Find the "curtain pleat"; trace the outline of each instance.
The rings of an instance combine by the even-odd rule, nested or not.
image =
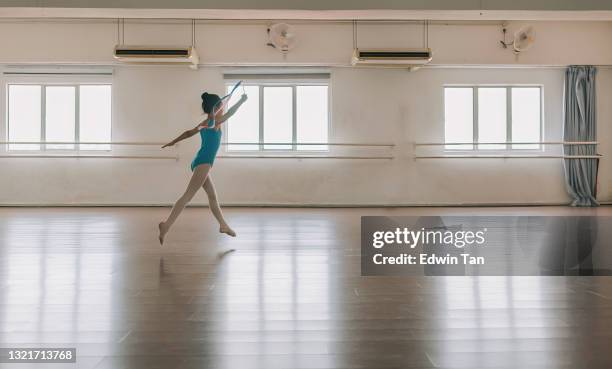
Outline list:
[[[571,66],[566,70],[564,98],[564,141],[597,141],[596,101],[596,68],[592,66]],[[572,199],[571,206],[593,207],[599,205],[596,199],[597,193],[597,179],[599,159],[564,159],[566,189]],[[568,145],[564,147],[564,155],[597,155],[597,147],[593,145]]]

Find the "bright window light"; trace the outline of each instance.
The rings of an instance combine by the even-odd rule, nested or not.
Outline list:
[[[506,142],[507,138],[507,129],[506,88],[478,88],[478,142]],[[493,149],[502,150],[506,148],[505,144],[501,145],[478,145],[478,149]]]
[[[445,143],[473,142],[475,133],[479,150],[510,150],[540,149],[542,125],[542,89],[537,86],[520,87],[506,86],[479,87],[475,86],[467,87],[445,87]],[[474,145],[445,145],[445,150],[474,150]],[[534,144],[511,144],[514,142],[534,142]],[[481,144],[493,142],[502,144]]]
[[[319,143],[328,142],[328,90],[327,86],[297,86],[297,142],[302,143]],[[328,145],[298,145],[297,150],[328,150]]]
[[[274,151],[329,151],[328,141],[329,121],[329,88],[327,84],[321,81],[310,83],[293,83],[285,81],[279,82],[276,78],[269,81],[258,81],[254,83],[246,82],[244,86],[245,92],[248,96],[248,100],[226,124],[225,129],[228,145],[226,149],[230,151],[257,151],[261,150]],[[240,99],[241,93],[235,93],[227,106],[231,107]],[[235,85],[232,81],[227,83],[227,93]],[[303,145],[309,144],[322,143],[321,145]],[[243,143],[255,143],[247,146]],[[231,145],[235,143],[242,145]]]
[[[259,118],[260,114],[259,103],[259,86],[244,86],[248,99],[230,119],[227,123],[227,128],[228,142],[237,143],[259,143]],[[258,150],[260,145],[228,145],[227,150]],[[232,106],[239,101],[241,94],[236,92],[230,100],[228,107]],[[228,86],[227,91],[229,93],[233,86]]]
[[[16,142],[37,142],[41,141],[42,130],[41,129],[41,86],[35,85],[8,85],[8,135],[9,141]],[[28,144],[9,145],[9,150],[40,150],[40,145]]]
[[[293,108],[292,87],[264,87],[264,115],[263,119],[264,125],[264,132],[263,137],[265,143],[291,143],[293,136]],[[264,149],[281,150],[292,150],[292,145],[264,145]]]
[[[512,137],[514,142],[537,142],[541,141],[541,113],[540,88],[520,87],[522,88],[512,88]],[[532,145],[512,145],[512,149],[537,149],[541,146],[538,144]]]
[[[111,85],[86,85],[70,84],[64,85],[42,84],[34,85],[8,84],[8,139],[12,142],[41,142],[45,145],[35,144],[10,144],[8,150],[75,150],[77,145],[73,144],[58,144],[62,142],[111,142]],[[78,145],[80,150],[110,150],[112,146],[108,144],[94,145],[82,145]]]
[[[452,143],[473,142],[473,88],[445,88],[445,143]],[[446,149],[472,149],[474,145],[447,145]]]
[[[80,121],[79,140],[82,142],[111,142],[111,85],[84,85],[80,87],[80,98],[79,96],[80,107],[79,111]],[[80,145],[80,150],[110,150],[110,145]]]
[[[72,86],[47,86],[45,89],[45,96],[46,100],[45,107],[46,137],[45,142],[75,142],[75,95],[76,87]],[[62,144],[64,145],[51,145],[47,144],[46,149],[58,149],[69,150],[74,149],[74,145]]]

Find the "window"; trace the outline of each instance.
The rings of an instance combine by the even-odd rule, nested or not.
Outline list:
[[[319,81],[294,83],[276,81],[270,82],[251,82],[245,81],[245,91],[249,99],[228,122],[226,127],[227,151],[259,151],[327,151],[329,124],[328,93],[328,83]],[[239,89],[230,100],[230,106],[237,102],[241,94]],[[234,83],[230,82],[227,87],[229,92]]]
[[[24,84],[8,84],[7,90],[8,96],[8,141],[13,142],[30,142],[26,144],[10,144],[8,150],[110,150],[110,145],[104,144],[86,144],[76,145],[71,142],[111,142],[111,85],[107,84],[86,85]],[[43,142],[44,144],[35,144],[31,142]]]
[[[446,149],[457,150],[472,150],[476,148],[480,150],[540,149],[542,126],[542,113],[541,108],[542,94],[541,87],[537,86],[521,87],[501,86],[445,87],[445,144],[470,143],[457,145],[445,145]]]

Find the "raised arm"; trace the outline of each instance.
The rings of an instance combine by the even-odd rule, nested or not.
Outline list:
[[[202,122],[195,127],[191,129],[185,131],[180,135],[176,138],[170,142],[162,146],[162,148],[166,148],[167,147],[172,146],[181,141],[191,137],[199,132],[199,130],[204,128],[207,126],[209,119],[207,118]]]
[[[248,98],[246,94],[243,94],[238,102],[231,107],[228,111],[215,121],[215,124],[218,125],[222,124],[235,114],[244,102],[246,102]]]

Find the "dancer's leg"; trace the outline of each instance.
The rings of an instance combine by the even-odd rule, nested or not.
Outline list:
[[[209,202],[209,206],[214,216],[219,223],[220,227],[219,231],[235,238],[236,234],[227,223],[224,218],[220,207],[218,201],[217,194],[215,189],[214,184],[210,175],[209,174],[203,185],[203,187],[207,194]]]
[[[195,168],[190,181],[183,195],[175,203],[169,216],[166,221],[159,224],[159,240],[162,245],[163,243],[165,235],[176,220],[189,201],[191,200],[204,183],[210,170],[210,165],[206,164],[202,164]]]

